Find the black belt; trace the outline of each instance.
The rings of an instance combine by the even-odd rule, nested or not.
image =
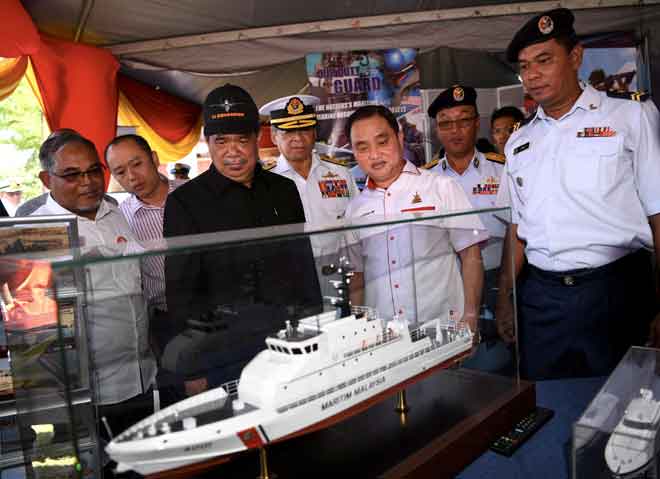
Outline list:
[[[531,274],[546,280],[552,281],[568,287],[575,286],[592,280],[599,279],[612,274],[620,274],[626,271],[637,261],[643,260],[648,257],[648,251],[642,249],[624,256],[610,263],[594,268],[588,268],[571,270],[559,272],[549,271],[544,270],[529,264],[528,265]]]

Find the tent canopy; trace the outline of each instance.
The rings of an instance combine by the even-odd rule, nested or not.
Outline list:
[[[277,2],[262,0],[142,0],[48,0],[23,0],[23,4],[41,31],[72,40],[78,35],[80,41],[106,47],[120,58],[123,73],[200,104],[210,89],[226,82],[236,83],[248,89],[259,104],[278,96],[299,91],[307,84],[304,54],[313,52],[414,47],[421,49],[422,86],[428,88],[463,82],[479,87],[490,87],[515,83],[516,75],[512,67],[502,60],[501,54],[515,31],[533,14],[562,5],[573,9],[576,16],[576,30],[582,35],[610,32],[630,31],[648,39],[653,78],[660,79],[660,59],[660,42],[652,33],[660,28],[660,0],[593,0],[512,2],[499,0],[402,0],[383,2],[346,0],[339,2],[296,0]]]

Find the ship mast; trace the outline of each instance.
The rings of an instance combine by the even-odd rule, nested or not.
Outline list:
[[[351,312],[350,293],[349,289],[352,277],[354,276],[354,268],[349,261],[347,257],[341,256],[336,264],[332,263],[328,265],[323,266],[322,273],[327,276],[338,274],[341,280],[328,280],[335,289],[337,296],[332,297],[328,297],[331,304],[337,307],[340,317],[350,316]]]

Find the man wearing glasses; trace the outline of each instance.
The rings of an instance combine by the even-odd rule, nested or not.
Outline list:
[[[87,267],[88,286],[90,294],[86,320],[96,405],[100,406],[99,417],[106,416],[113,431],[120,432],[152,411],[152,395],[150,390],[156,374],[156,364],[147,342],[148,320],[146,306],[142,295],[139,265],[136,260],[93,264]],[[41,171],[38,176],[50,192],[45,203],[30,215],[66,215],[75,214],[78,218],[78,228],[80,244],[84,254],[115,254],[126,250],[135,239],[130,227],[117,207],[104,199],[104,167],[100,161],[94,144],[74,131],[66,131],[50,137],[42,144],[40,151]]]
[[[428,115],[435,123],[437,135],[445,150],[445,156],[427,165],[429,171],[455,179],[465,192],[472,206],[479,209],[494,208],[504,163],[504,156],[496,153],[483,153],[477,150],[476,144],[480,123],[476,100],[478,95],[473,87],[457,85],[444,91],[433,101],[428,110]],[[482,245],[482,254],[486,275],[485,279],[484,302],[490,310],[494,312],[496,299],[494,289],[496,282],[496,273],[501,260],[502,242],[505,232],[505,225],[490,212],[479,216],[489,232],[490,238],[486,244]],[[488,336],[489,327],[482,325],[484,335]]]

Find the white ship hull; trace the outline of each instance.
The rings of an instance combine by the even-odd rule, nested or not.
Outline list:
[[[169,407],[135,425],[110,444],[106,450],[112,459],[118,462],[120,471],[131,470],[147,475],[208,461],[326,427],[354,414],[398,389],[470,350],[473,336],[468,331],[445,344],[427,336],[413,341],[407,333],[379,344],[365,345],[357,351],[339,355],[335,362],[296,378],[278,384],[278,397],[290,398],[275,408],[252,407],[247,400],[245,409],[234,416],[200,426],[136,439],[135,431],[146,430],[147,425],[157,426],[164,418],[186,413],[187,402],[204,403],[213,390]],[[271,351],[263,351],[255,360]],[[241,398],[240,384],[237,397]],[[317,385],[316,389],[309,384]]]

